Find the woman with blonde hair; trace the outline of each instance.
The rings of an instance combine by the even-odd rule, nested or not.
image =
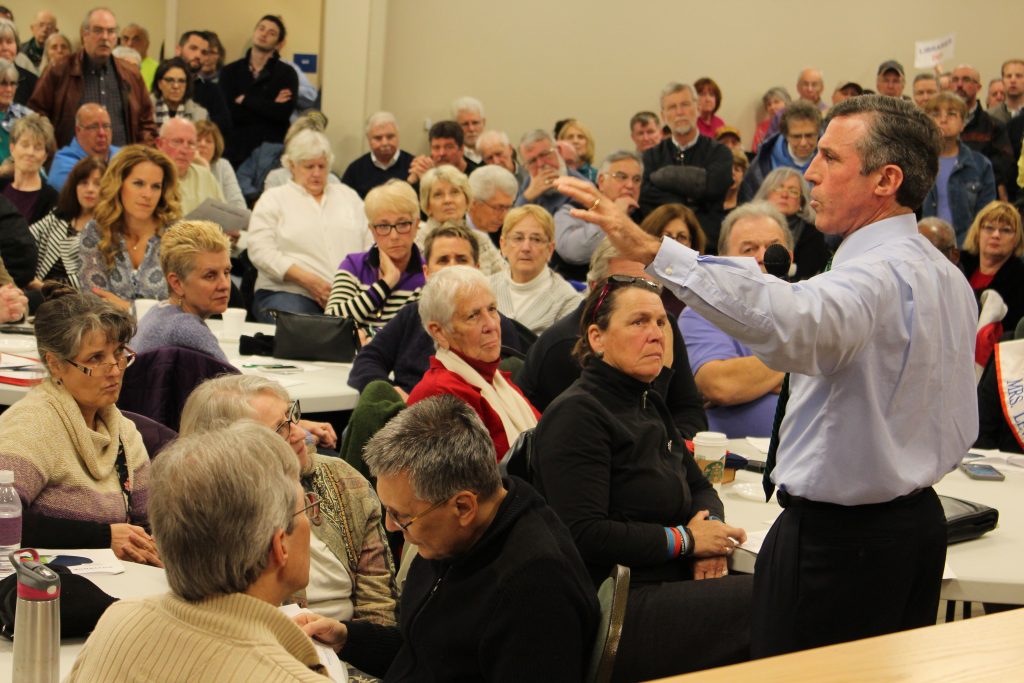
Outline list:
[[[538,336],[557,320],[573,311],[580,304],[581,296],[576,290],[548,265],[554,250],[554,219],[545,209],[536,205],[528,204],[511,210],[504,220],[500,242],[502,252],[509,264],[509,269],[490,276],[489,281],[497,301],[498,309],[502,314],[516,321]]]
[[[999,293],[1009,310],[1002,320],[1004,330],[1013,330],[1024,314],[1024,264],[1020,258],[1024,253],[1024,234],[1021,215],[1013,205],[1002,201],[992,201],[979,211],[969,229],[963,243],[960,254],[960,263],[977,297],[985,290],[992,289]]]
[[[209,221],[182,220],[165,230],[160,242],[160,264],[168,285],[169,297],[146,313],[138,323],[138,330],[131,343],[133,349],[141,353],[168,346],[177,346],[197,350],[228,364],[228,359],[205,322],[210,316],[223,313],[228,307],[231,283],[230,241],[219,225]]]
[[[160,266],[160,238],[165,228],[181,216],[175,164],[162,152],[143,145],[128,145],[113,158],[101,181],[100,195],[92,220],[83,231],[80,251],[82,264],[80,272],[82,287],[127,309],[136,298],[164,299],[167,295],[167,284]]]
[[[579,165],[575,170],[593,183],[597,182],[597,170],[593,165],[595,153],[595,144],[593,136],[589,129],[576,119],[568,119],[562,125],[557,134],[557,141],[569,141],[576,151],[580,161]]]
[[[58,195],[56,190],[44,181],[42,173],[43,165],[56,147],[53,127],[47,118],[35,113],[29,113],[14,121],[10,128],[10,153],[14,169],[13,178],[0,181],[0,193],[14,205],[29,224],[41,220],[56,204]]]

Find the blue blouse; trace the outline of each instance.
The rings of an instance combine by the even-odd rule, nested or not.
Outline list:
[[[127,251],[123,236],[112,266],[109,270],[103,256],[98,247],[101,237],[99,229],[95,221],[89,221],[82,233],[80,250],[81,266],[79,277],[83,290],[87,291],[94,287],[104,289],[127,301],[138,299],[153,299],[162,300],[167,298],[168,292],[166,281],[160,265],[160,235],[154,235],[148,240],[144,257],[138,268],[134,268]]]

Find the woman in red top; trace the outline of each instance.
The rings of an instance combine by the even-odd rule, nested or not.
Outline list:
[[[423,378],[409,394],[409,405],[438,394],[452,394],[463,400],[477,412],[491,436],[500,461],[521,432],[536,426],[540,415],[511,380],[509,373],[498,371],[501,348],[501,330],[496,300],[484,275],[477,269],[466,266],[452,266],[432,275],[425,286],[418,304],[422,324],[435,342],[436,351]]]
[[[1008,312],[1002,321],[1004,330],[1013,330],[1024,314],[1024,265],[1020,258],[1024,251],[1024,238],[1021,215],[1013,205],[1000,201],[991,201],[977,214],[964,240],[960,258],[961,264],[977,297],[984,291],[991,288],[999,293],[1008,307]]]

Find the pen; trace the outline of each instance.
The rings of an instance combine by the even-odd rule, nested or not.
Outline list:
[[[299,369],[297,366],[285,364],[261,364],[255,363],[253,364],[243,364],[243,368],[255,368],[278,369]]]

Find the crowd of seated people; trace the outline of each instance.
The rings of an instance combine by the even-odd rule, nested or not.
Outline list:
[[[336,158],[323,114],[311,108],[299,69],[282,53],[287,27],[277,15],[259,18],[244,56],[233,62],[213,31],[186,30],[166,60],[156,60],[145,30],[100,7],[86,13],[78,41],[61,35],[52,12],[39,11],[22,43],[14,20],[0,17],[0,322],[19,322],[31,314],[46,379],[0,416],[0,469],[12,469],[25,507],[24,543],[52,547],[110,547],[120,559],[167,567],[172,593],[161,602],[110,610],[75,669],[80,680],[118,675],[101,662],[119,622],[142,624],[150,641],[205,618],[202,611],[260,614],[281,638],[257,646],[298,677],[315,668],[297,626],[279,622],[247,601],[296,602],[321,615],[300,619],[300,627],[377,674],[397,676],[427,657],[450,654],[426,665],[439,677],[483,675],[498,662],[533,679],[581,676],[595,632],[594,588],[617,563],[634,572],[616,679],[671,675],[748,657],[750,577],[725,576],[725,555],[744,532],[725,524],[723,503],[701,473],[684,441],[709,427],[733,437],[769,435],[784,376],[650,280],[640,263],[623,259],[558,185],[564,176],[587,182],[649,232],[711,256],[752,257],[762,267],[767,247],[782,244],[794,264],[785,279],[803,281],[827,270],[838,243],[816,230],[812,187],[802,176],[816,155],[828,107],[822,71],[804,68],[791,92],[779,85],[764,92],[752,146],[720,116],[723,88],[710,76],[662,88],[655,111],[640,111],[628,122],[635,149],[601,149],[580,110],[548,129],[490,130],[481,101],[461,96],[428,132],[429,149],[418,155],[401,147],[399,121],[386,110],[369,115],[363,131],[370,152],[353,160]],[[350,318],[363,334],[348,381],[359,393],[375,380],[392,386],[403,408],[365,452],[370,480],[330,453],[339,443],[331,424],[307,421],[281,385],[257,377],[233,374],[199,385],[181,416],[182,439],[153,466],[139,427],[116,407],[126,369],[138,355],[179,346],[233,367],[207,320],[224,313],[237,287],[251,320],[273,324],[275,311]],[[1007,60],[986,109],[978,71],[967,65],[913,79],[914,103],[933,118],[941,144],[938,176],[918,211],[923,233],[959,266],[977,295],[994,289],[1008,306],[1002,329],[1012,331],[1024,312],[1024,234],[1017,200],[1024,185],[1024,60]],[[232,484],[274,487],[273,501],[238,498],[225,510],[181,510],[198,459]],[[410,626],[439,577],[453,580],[445,605],[478,598],[466,630],[426,639]],[[193,591],[181,570],[195,565],[190,543],[216,543],[227,556],[241,539],[252,542],[230,577],[206,575]],[[537,454],[532,485],[498,478],[496,464],[531,429]],[[242,236],[189,215],[208,201],[253,214]],[[481,659],[470,641],[501,629],[530,627],[530,639]],[[906,99],[903,65],[889,59],[878,66],[877,92]],[[988,381],[989,432],[978,444],[1015,445]],[[554,639],[567,657],[550,656],[535,611],[538,603],[565,626]],[[403,593],[391,553],[400,534],[416,552]],[[715,643],[675,657],[674,643],[693,640],[716,628]],[[451,454],[470,450],[474,471],[449,472]],[[870,91],[856,83],[838,83],[832,103]],[[140,298],[158,300],[142,317],[133,313]],[[516,552],[518,565],[497,566],[494,557]],[[394,445],[414,439],[422,450],[403,454]],[[543,540],[521,553],[527,530]],[[258,525],[237,523],[263,509]],[[236,526],[206,528],[230,516]]]

